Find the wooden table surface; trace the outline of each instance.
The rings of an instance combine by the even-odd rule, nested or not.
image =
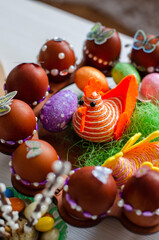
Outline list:
[[[79,61],[81,60],[83,43],[85,39],[86,34],[93,25],[93,23],[44,4],[35,1],[19,0],[0,0],[0,60],[3,64],[6,76],[10,72],[13,67],[23,62],[36,62],[36,57],[41,47],[46,40],[46,39],[50,39],[56,36],[64,38],[70,43],[73,44],[76,55]],[[68,235],[67,240],[105,240],[103,239],[112,240],[118,239],[121,240],[134,240],[138,239],[145,240],[159,240],[159,233],[144,236],[133,233],[128,230],[115,218],[107,218],[95,227],[84,229],[76,228],[68,225]],[[10,177],[10,173],[8,163],[11,157],[0,153],[0,181],[5,183],[7,186],[11,186]],[[121,34],[122,48],[121,61],[128,61],[127,55],[130,49],[125,47],[125,44],[132,43],[132,39],[126,36]],[[75,85],[73,86],[74,91],[78,91]]]

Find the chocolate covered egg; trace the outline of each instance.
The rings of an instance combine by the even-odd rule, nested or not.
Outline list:
[[[6,80],[5,89],[8,92],[15,91],[16,89],[17,93],[16,98],[21,100],[33,106],[37,105],[39,102],[43,101],[48,94],[49,84],[47,75],[42,67],[34,63],[24,63],[17,65],[9,74]]]
[[[159,224],[159,190],[158,192],[159,186],[159,168],[155,167],[153,167],[151,163],[144,163],[143,166],[136,171],[135,175],[130,178],[129,179],[125,185],[123,189],[121,194],[121,198],[118,203],[118,206],[123,207],[123,211],[125,216],[133,223],[141,227],[152,227],[158,224]]]
[[[45,141],[41,140],[29,140],[19,146],[15,151],[12,156],[12,161],[11,159],[10,166],[12,175],[11,177],[12,183],[16,190],[21,193],[28,196],[33,196],[37,193],[43,190],[47,182],[47,174],[53,171],[52,168],[53,163],[58,160],[58,156],[56,151],[55,150],[50,144]]]
[[[108,28],[104,26],[103,27],[100,23],[96,23],[86,37],[87,38],[84,44],[83,52],[85,63],[85,65],[89,65],[94,67],[107,73],[111,70],[114,65],[115,62],[119,59],[121,48],[121,43],[120,38],[117,31],[114,29]]]
[[[99,166],[93,167],[94,166],[82,167],[84,168],[77,169],[71,172],[71,176],[67,179],[65,184],[62,199],[64,208],[68,215],[69,215],[73,218],[77,219],[81,221],[94,220],[101,219],[106,216],[112,205],[115,199],[117,190],[115,181],[111,174],[111,170],[107,168]]]
[[[0,99],[0,142],[5,145],[9,147],[11,146],[13,147],[18,145],[31,138],[36,132],[37,127],[35,114],[34,113],[30,106],[23,101],[17,99],[13,99],[16,95],[16,91],[9,93],[5,96],[1,96]]]
[[[130,58],[135,67],[140,71],[146,73],[158,72],[159,68],[159,35],[154,35],[146,34],[143,30],[138,30],[135,34],[132,49],[130,56]]]
[[[38,57],[38,61],[45,70],[48,75],[50,80],[57,82],[60,80],[64,80],[65,78],[66,77],[74,71],[76,67],[76,59],[74,51],[72,45],[70,44],[66,41],[61,38],[57,37],[55,37],[45,43],[44,43],[41,49]]]
[[[77,97],[75,93],[70,90],[62,90],[51,97],[45,104],[41,110],[40,116],[40,120],[44,128],[49,131],[54,132],[58,132],[66,128],[69,124],[72,118],[72,116],[77,107]]]

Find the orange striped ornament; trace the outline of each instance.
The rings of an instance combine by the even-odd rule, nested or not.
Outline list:
[[[141,133],[135,134],[126,144],[120,152],[113,156],[107,159],[102,166],[109,168],[113,170],[112,174],[116,180],[117,186],[120,187],[126,183],[129,178],[130,177],[135,174],[137,169],[139,168],[146,162],[152,163],[154,167],[159,167],[159,142],[151,142],[149,141],[159,136],[159,131],[155,131],[146,138],[138,143],[134,145],[133,145],[138,139],[141,135]]]
[[[90,97],[84,96],[83,99],[84,103],[82,108],[83,108],[87,109],[85,114],[81,113],[81,107],[80,109],[79,107],[80,111],[76,111],[73,116],[73,125],[74,129],[78,135],[86,140],[94,142],[104,142],[113,140],[114,136],[114,129],[119,118],[119,116],[122,111],[122,104],[120,99],[118,98],[112,98],[108,100],[102,100],[101,95],[95,92],[93,92]],[[81,124],[83,121],[84,118],[84,126],[82,129]],[[93,103],[94,101],[95,105],[93,108],[91,105],[92,101]]]

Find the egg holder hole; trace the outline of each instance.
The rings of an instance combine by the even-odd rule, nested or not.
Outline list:
[[[64,207],[62,202],[62,198],[63,188],[56,193],[54,195],[53,201],[57,206],[60,214],[64,221],[65,221],[69,224],[75,227],[84,228],[92,227],[96,225],[102,221],[106,218],[111,218],[113,217],[119,220],[123,226],[127,228],[129,230],[135,233],[146,235],[155,233],[159,231],[159,224],[155,226],[151,227],[141,227],[134,224],[130,221],[127,218],[124,214],[121,207],[118,207],[117,202],[118,202],[120,198],[119,193],[119,191],[118,191],[113,205],[111,209],[111,212],[107,214],[107,216],[103,218],[95,220],[88,219],[84,220],[79,220],[70,215],[69,214]]]

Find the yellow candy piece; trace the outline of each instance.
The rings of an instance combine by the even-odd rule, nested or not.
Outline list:
[[[38,231],[42,232],[46,232],[52,229],[54,225],[54,219],[52,217],[48,216],[44,217],[42,217],[40,218],[35,226],[35,229]]]
[[[51,230],[42,234],[40,240],[58,240],[60,236],[59,230],[55,228]]]

